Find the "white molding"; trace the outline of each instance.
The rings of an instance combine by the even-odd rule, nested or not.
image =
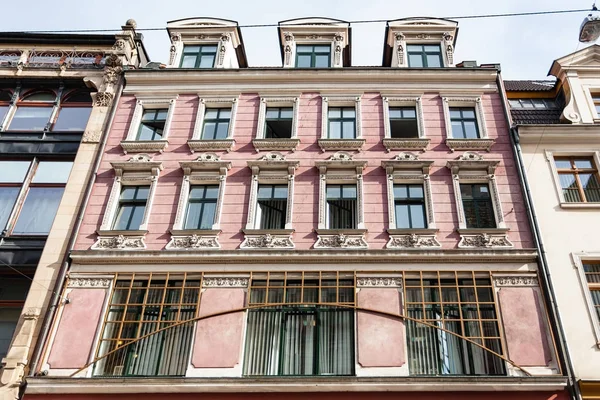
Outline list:
[[[460,241],[457,247],[462,249],[469,248],[481,248],[485,249],[502,248],[513,248],[514,246],[509,240],[507,234],[504,232],[492,229],[482,229],[483,232],[472,234],[464,233],[460,232]]]
[[[536,275],[503,275],[493,274],[494,287],[539,287],[538,279]]]
[[[387,249],[400,249],[404,250],[411,249],[415,250],[428,249],[441,249],[441,245],[437,239],[435,232],[430,234],[424,234],[416,230],[418,232],[400,235],[390,234],[390,238],[386,246]]]
[[[70,276],[67,281],[67,288],[93,288],[104,289],[109,288],[112,282],[113,278],[105,276],[99,277],[90,275],[76,277],[74,276]]]
[[[329,106],[335,107],[354,106],[355,110],[355,139],[362,139],[362,129],[361,106],[361,101],[362,95],[350,96],[329,96],[321,95],[321,102],[322,119],[321,124],[321,139],[330,139],[328,136],[328,112]],[[343,139],[333,139],[336,140],[345,140]],[[348,141],[353,139],[344,139]]]
[[[249,283],[249,278],[243,277],[227,277],[209,276],[205,276],[202,282],[202,288],[247,288]]]
[[[168,108],[167,115],[163,132],[163,136],[161,140],[156,141],[157,143],[161,142],[168,142],[168,138],[176,104],[178,97],[177,95],[173,97],[161,98],[138,98],[136,104],[132,118],[126,138],[123,142],[125,152],[131,152],[150,151],[154,150],[157,145],[147,145],[148,149],[141,145],[145,142],[155,142],[153,141],[139,141],[136,139],[141,122],[144,110]],[[161,152],[166,147],[166,143],[164,143],[160,150]]]
[[[164,249],[169,250],[209,250],[220,249],[220,244],[218,240],[218,235],[207,235],[202,233],[202,231],[197,231],[198,234],[195,233],[190,235],[180,235],[172,234],[171,239]]]
[[[144,236],[127,236],[120,234],[122,235],[110,236],[98,236],[96,242],[92,245],[91,250],[136,250],[145,249],[146,247],[144,240]]]
[[[561,208],[596,208],[600,207],[600,203],[568,202],[565,199],[563,191],[560,183],[559,176],[555,163],[555,156],[559,157],[563,156],[567,157],[572,156],[578,157],[579,156],[587,156],[592,157],[596,166],[600,166],[600,152],[591,150],[545,150],[545,157],[549,165],[555,189]]]
[[[478,96],[450,97],[446,96],[442,96],[442,101],[445,125],[446,137],[447,144],[451,151],[460,150],[478,150],[485,149],[490,152],[491,146],[496,142],[488,137],[488,133],[487,126],[484,114],[482,95]],[[454,106],[461,107],[473,107],[476,117],[479,133],[479,139],[474,139],[454,138],[452,131],[452,127],[450,113],[450,108]]]
[[[571,257],[573,261],[574,266],[577,271],[578,279],[587,306],[588,316],[594,332],[596,341],[596,346],[600,349],[600,320],[596,312],[589,288],[583,265],[583,260],[596,261],[600,260],[600,253],[596,252],[589,253],[571,253]]]
[[[400,107],[413,107],[415,108],[417,124],[418,136],[419,137],[410,139],[422,139],[426,138],[425,131],[424,116],[422,104],[422,96],[410,97],[394,97],[382,96],[384,125],[384,139],[392,139],[391,134],[391,129],[389,111],[390,106],[393,107],[399,106]],[[399,140],[411,140],[408,138],[402,138]]]
[[[300,101],[300,97],[261,97],[260,101],[257,126],[255,138],[258,139],[265,139],[264,135],[266,124],[266,111],[269,106],[278,107],[292,107],[293,118],[292,123],[291,135],[290,139],[297,139],[297,133]],[[276,138],[271,140],[277,140]],[[286,140],[285,138],[280,140]]]
[[[278,235],[269,233],[257,235],[246,233],[244,239],[239,249],[295,249],[291,234]]]
[[[199,95],[199,103],[192,138],[195,141],[205,140],[201,138],[204,124],[205,113],[207,108],[224,108],[229,105],[231,109],[230,119],[228,133],[226,140],[233,139],[237,110],[239,96],[231,98],[205,97],[203,95]]]
[[[369,288],[376,287],[395,288],[402,289],[403,285],[403,281],[402,276],[394,277],[386,276],[382,276],[371,275],[367,276],[363,276],[357,277],[357,282],[356,284],[357,288]]]
[[[314,249],[368,249],[368,245],[364,234],[339,233],[337,234],[318,234],[316,243],[313,245]],[[344,230],[350,232],[353,230]]]

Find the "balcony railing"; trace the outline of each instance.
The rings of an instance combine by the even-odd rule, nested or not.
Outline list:
[[[106,57],[104,53],[91,51],[42,50],[31,49],[29,50],[0,50],[0,68],[47,68],[52,69],[56,68],[71,69],[99,69],[104,67]]]

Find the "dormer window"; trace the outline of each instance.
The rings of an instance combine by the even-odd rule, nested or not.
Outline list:
[[[443,62],[441,49],[440,45],[419,44],[407,45],[408,65],[410,67],[420,68],[443,67]]]
[[[214,68],[218,45],[187,45],[183,47],[183,53],[180,66],[182,68]]]
[[[296,45],[296,67],[301,68],[329,68],[331,65],[331,45]]]

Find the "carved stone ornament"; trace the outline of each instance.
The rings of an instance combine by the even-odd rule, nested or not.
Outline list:
[[[328,151],[344,150],[349,151],[360,151],[365,143],[365,139],[318,139],[318,144],[321,148],[323,152]]]
[[[492,149],[491,148],[495,143],[495,139],[464,139],[448,138],[445,143],[452,152],[459,150],[473,150],[482,151],[484,150],[488,152]]]
[[[188,236],[172,236],[171,241],[167,244],[166,249],[169,250],[204,250],[219,249],[220,247],[217,236],[206,236],[193,234]]]
[[[266,139],[253,139],[252,143],[257,151],[285,150],[291,151],[295,151],[299,144],[300,140],[296,138],[278,139]]]
[[[202,153],[197,157],[196,161],[207,162],[216,162],[220,161],[220,157],[217,154],[213,153]]]
[[[140,153],[131,157],[128,161],[128,162],[137,163],[151,162],[153,160],[152,159],[149,155],[144,153]]]
[[[286,42],[290,42],[294,41],[294,37],[292,33],[290,32],[284,32],[284,39]]]
[[[202,282],[202,286],[208,288],[237,288],[235,287],[244,288],[248,287],[249,280],[248,278],[234,277],[204,277]]]
[[[25,320],[36,320],[40,317],[42,309],[38,307],[29,307],[23,311],[23,316]]]
[[[198,151],[208,151],[206,150],[218,151],[220,150],[230,152],[234,144],[235,143],[233,139],[224,139],[222,140],[188,140],[188,145],[193,152]]]
[[[428,146],[430,142],[430,139],[426,138],[400,139],[394,138],[383,138],[383,144],[386,148],[389,153],[392,150],[407,150],[405,149],[413,150],[426,151]]]
[[[278,152],[269,152],[260,158],[261,161],[285,161],[286,159],[284,155]]]
[[[339,151],[341,152],[337,152],[328,158],[329,161],[352,161],[353,159],[352,155],[346,152]]]
[[[290,235],[277,235],[265,234],[263,235],[246,235],[244,240],[240,246],[241,249],[294,249],[294,244]]]
[[[517,286],[515,287],[524,286],[531,286],[535,287],[539,286],[538,278],[534,276],[504,276],[500,277],[494,277],[494,285],[497,287],[502,287]]]
[[[113,93],[105,92],[99,92],[95,94],[95,97],[94,106],[99,107],[109,107],[113,101],[114,95]]]
[[[120,39],[115,42],[115,43],[112,47],[113,50],[117,50],[120,51],[124,49],[125,47],[125,42],[122,40]]]
[[[181,41],[181,33],[172,33],[170,37],[172,42],[177,42]]]
[[[107,55],[105,62],[106,67],[111,67],[113,68],[118,67],[122,67],[123,65],[121,58],[117,55],[116,54],[112,54],[108,56]]]
[[[459,161],[484,161],[484,157],[483,156],[473,152],[468,152],[468,151],[458,158]]]
[[[432,248],[441,248],[441,244],[436,239],[435,235],[407,234],[409,235],[390,235],[390,239],[387,244],[385,248],[396,249],[409,249]]]
[[[69,278],[68,282],[67,287],[72,288],[108,288],[112,280],[113,279],[107,278],[100,278],[91,277],[87,278]]]
[[[111,237],[104,237],[100,236],[91,248],[93,250],[138,250],[146,248],[143,236],[128,237],[121,235]]]
[[[461,234],[461,239],[458,245],[459,248],[510,248],[514,247],[512,243],[508,240],[507,234],[494,234],[482,233],[480,234],[471,235],[465,234]]]
[[[102,131],[98,130],[93,131],[87,130],[86,130],[83,135],[82,140],[83,143],[99,143],[102,135]]]
[[[416,154],[409,152],[400,152],[394,159],[394,160],[401,161],[417,161],[419,160],[419,156]]]
[[[402,288],[403,283],[401,277],[357,277],[357,287],[377,287],[398,288]]]
[[[318,235],[318,239],[314,246],[315,249],[341,249],[339,248],[348,249],[367,249],[368,245],[365,239],[364,235],[355,235],[337,234],[335,235]]]
[[[120,144],[125,154],[129,153],[142,152],[157,152],[161,153],[165,150],[168,145],[168,140],[149,140],[147,141],[122,141]]]

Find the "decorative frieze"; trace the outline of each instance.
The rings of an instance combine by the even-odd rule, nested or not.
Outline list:
[[[390,138],[383,138],[383,144],[386,149],[389,152],[393,150],[417,150],[422,152],[426,151],[428,146],[430,142],[430,139],[426,138],[402,139]]]
[[[461,234],[461,239],[458,245],[459,248],[511,248],[515,246],[509,241],[508,237],[505,233],[499,234],[494,234],[482,233],[480,234]]]
[[[342,150],[349,151],[360,151],[365,143],[365,139],[319,139],[318,144],[321,148],[323,152],[328,151],[338,151]]]
[[[279,235],[265,234],[263,235],[246,235],[244,240],[240,246],[241,249],[294,249],[294,244],[290,235]]]
[[[151,140],[149,141],[122,141],[120,144],[124,152],[124,154],[138,152],[157,152],[162,153],[168,145],[168,140]]]
[[[327,235],[318,235],[318,238],[314,246],[315,249],[367,249],[368,247],[364,234],[360,234],[356,235],[339,233],[341,234]]]
[[[387,244],[385,248],[394,249],[422,249],[426,248],[430,249],[437,248],[441,248],[441,244],[437,240],[434,234],[408,234],[404,235],[390,235],[390,239]]]
[[[147,248],[144,242],[144,236],[130,236],[132,237],[120,235],[116,236],[109,237],[103,236],[99,236],[97,240],[91,248],[93,250],[138,250]]]
[[[233,139],[225,139],[221,140],[190,140],[187,142],[192,152],[201,151],[225,151],[230,152],[232,149],[235,142]]]
[[[216,235],[207,236],[203,235],[192,234],[187,236],[172,236],[170,241],[165,248],[168,250],[207,250],[218,249],[220,248],[220,244]]]
[[[252,143],[257,151],[263,151],[282,150],[295,151],[300,143],[300,139],[291,138],[283,139],[253,139]]]
[[[495,139],[460,139],[448,138],[445,143],[452,152],[459,150],[469,150],[482,151],[484,150],[488,152],[492,149],[491,148],[495,143]]]
[[[519,287],[523,286],[528,287],[535,287],[539,286],[538,278],[534,276],[498,276],[494,278],[494,285],[497,287]]]
[[[89,278],[68,278],[67,288],[109,288],[112,279],[108,278],[88,277]]]
[[[244,288],[248,287],[249,279],[240,277],[204,277],[202,282],[202,286],[206,288]]]
[[[398,288],[402,288],[403,284],[401,277],[357,277],[357,288],[365,287],[363,288],[375,287]]]
[[[114,93],[104,92],[98,92],[92,97],[95,97],[93,105],[96,107],[109,107],[112,103],[114,97]]]

